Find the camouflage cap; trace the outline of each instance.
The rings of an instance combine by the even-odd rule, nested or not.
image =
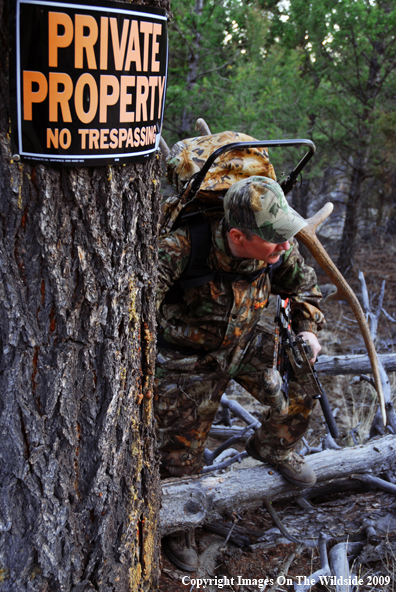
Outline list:
[[[253,176],[233,184],[224,197],[224,204],[225,218],[231,225],[241,229],[248,229],[270,243],[281,244],[292,237],[307,225],[306,221],[294,210],[289,206],[280,185],[269,177]]]

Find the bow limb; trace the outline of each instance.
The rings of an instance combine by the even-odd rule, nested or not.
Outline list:
[[[296,238],[304,244],[338,289],[338,293],[341,297],[346,299],[350,305],[356,317],[366,346],[372,369],[384,426],[387,425],[385,402],[377,356],[375,348],[365,315],[356,296],[347,282],[333,262],[317,237],[315,232],[318,225],[322,223],[331,213],[333,209],[333,203],[328,203],[312,217],[306,220],[307,226],[297,233]]]

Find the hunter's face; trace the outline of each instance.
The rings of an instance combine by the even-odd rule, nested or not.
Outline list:
[[[287,241],[281,244],[269,243],[257,235],[255,233],[252,238],[244,243],[245,258],[253,258],[272,264],[277,262],[282,254],[290,248],[290,243]]]
[[[269,264],[276,263],[284,252],[291,248],[289,241],[279,244],[270,243],[255,234],[248,240],[244,234],[237,229],[232,229],[229,234],[229,244],[231,252],[235,257],[247,259],[255,259],[263,261]]]

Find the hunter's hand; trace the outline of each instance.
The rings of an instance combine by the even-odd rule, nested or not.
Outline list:
[[[321,345],[320,345],[316,335],[314,333],[307,331],[303,331],[297,334],[305,341],[308,341],[313,353],[313,358],[308,361],[312,364],[314,364],[321,349]]]

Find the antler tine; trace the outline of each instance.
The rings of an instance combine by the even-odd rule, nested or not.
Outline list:
[[[383,420],[384,426],[387,425],[384,393],[383,393],[381,377],[375,348],[365,315],[356,296],[347,282],[329,256],[317,237],[315,231],[318,225],[324,221],[331,213],[334,205],[329,202],[316,214],[307,220],[307,226],[298,232],[296,236],[309,250],[316,260],[332,281],[337,286],[339,294],[348,301],[356,317],[365,343],[371,364]]]
[[[166,163],[166,159],[168,158],[170,154],[170,150],[167,144],[161,135],[160,141],[160,145],[162,156],[164,163]]]
[[[200,135],[203,136],[207,135],[211,135],[211,132],[209,127],[203,118],[198,118],[196,122],[195,129],[200,132]]]
[[[317,227],[327,219],[333,211],[334,207],[333,203],[327,202],[315,215],[306,220],[306,221],[310,229],[316,232]]]

